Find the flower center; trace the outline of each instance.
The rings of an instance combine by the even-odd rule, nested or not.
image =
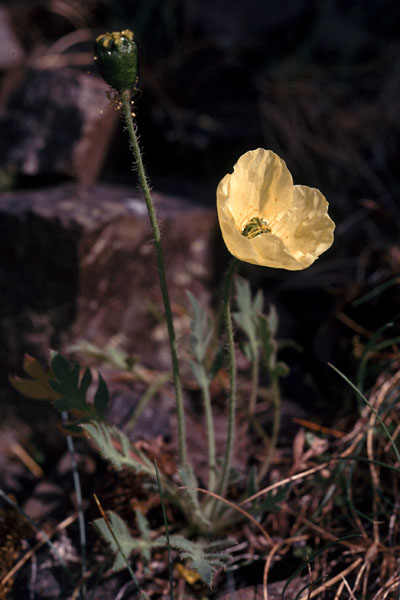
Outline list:
[[[262,219],[258,217],[253,217],[245,226],[242,231],[242,235],[250,239],[251,239],[261,234],[266,233],[270,233],[271,229],[269,226],[267,221]]]

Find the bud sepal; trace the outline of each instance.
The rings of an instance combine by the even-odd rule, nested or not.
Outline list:
[[[95,55],[95,60],[104,80],[121,95],[122,93],[132,89],[135,85],[137,80],[137,74],[138,52],[133,33],[131,30],[127,29],[120,32],[105,33],[97,37],[94,45]]]

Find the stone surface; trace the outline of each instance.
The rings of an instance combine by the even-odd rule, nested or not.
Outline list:
[[[95,181],[100,171],[119,114],[111,105],[105,94],[108,87],[102,79],[83,73],[76,69],[67,67],[59,69],[32,69],[27,71],[9,95],[5,104],[0,111],[0,170],[18,175],[33,176],[42,175],[64,177],[73,177],[84,183],[91,183]]]
[[[59,348],[81,338],[103,347],[117,335],[121,336],[124,349],[143,358],[147,364],[169,367],[169,350],[153,242],[144,200],[133,188],[102,185],[83,187],[71,184],[41,190],[12,192],[0,195],[0,284],[1,288],[0,333],[2,342],[1,361],[5,369],[20,367],[22,355],[27,352],[43,358],[48,347]],[[154,193],[160,221],[172,307],[177,331],[187,331],[186,288],[204,301],[208,302],[216,281],[215,266],[217,232],[215,210],[191,206],[189,202]]]
[[[24,56],[24,52],[16,36],[10,21],[8,10],[5,6],[0,6],[0,69],[6,69],[12,67],[20,62]]]

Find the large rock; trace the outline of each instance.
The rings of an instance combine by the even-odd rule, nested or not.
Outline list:
[[[26,72],[21,81],[17,81],[0,112],[0,171],[15,175],[34,176],[73,177],[84,183],[93,183],[98,176],[117,121],[118,113],[104,94],[109,88],[101,78],[80,72],[76,69],[67,67],[56,69],[32,69]]]
[[[145,363],[169,366],[168,344],[151,231],[144,201],[134,188],[100,185],[85,187],[69,184],[36,191],[11,192],[0,195],[0,261],[1,301],[0,334],[2,341],[1,362],[7,369],[19,367],[23,352],[44,356],[48,347],[60,348],[79,337],[103,347],[117,334],[123,334],[123,345],[127,351],[141,356]],[[214,210],[193,206],[189,202],[158,194],[154,195],[160,221],[172,306],[178,332],[182,323],[187,319],[185,310],[188,304],[185,291],[189,289],[203,301],[208,303],[215,281],[216,245],[216,219]]]
[[[0,6],[0,70],[6,69],[18,64],[24,58],[24,52],[18,40],[11,23],[7,7],[3,6]]]

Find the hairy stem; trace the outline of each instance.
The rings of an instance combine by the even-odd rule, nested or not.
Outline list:
[[[228,482],[231,465],[235,431],[236,401],[237,392],[236,375],[236,365],[233,329],[230,305],[230,295],[233,276],[237,266],[238,261],[234,258],[229,267],[225,277],[223,296],[225,326],[226,327],[228,354],[230,389],[229,394],[228,417],[228,428],[226,446],[221,477],[218,489],[218,495],[223,495]]]
[[[146,203],[154,239],[159,277],[168,331],[172,363],[173,379],[175,390],[177,419],[178,421],[178,436],[179,458],[181,466],[184,466],[187,462],[186,439],[182,387],[179,370],[175,333],[169,296],[166,280],[165,264],[159,227],[153,202],[151,197],[149,185],[146,177],[137,135],[132,116],[130,98],[130,92],[128,91],[123,93],[121,97],[123,112],[131,144],[131,148],[135,159],[134,167],[137,173],[139,181]]]
[[[208,449],[208,463],[209,467],[208,490],[214,492],[216,484],[216,457],[215,436],[214,423],[210,395],[209,382],[204,367],[201,366],[202,371],[201,382],[201,386],[206,422]]]

